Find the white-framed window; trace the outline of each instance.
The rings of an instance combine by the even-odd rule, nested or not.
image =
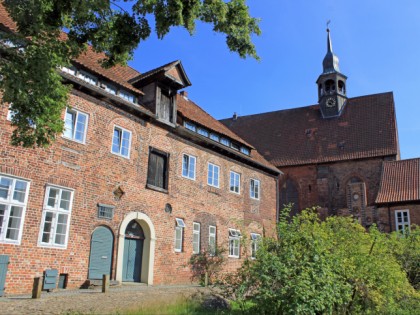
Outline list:
[[[118,96],[125,100],[129,101],[130,102],[135,103],[135,96],[132,94],[124,90],[120,90],[118,94]]]
[[[175,249],[174,247],[175,252],[182,252],[183,248],[183,237],[185,225],[185,224],[183,220],[184,219],[176,218],[175,235]]]
[[[219,166],[216,165],[211,163],[208,163],[208,185],[211,186],[219,188],[219,173],[220,169]]]
[[[229,257],[238,258],[240,257],[240,242],[241,234],[239,230],[231,229],[229,229]]]
[[[67,108],[65,116],[65,130],[63,134],[63,137],[82,143],[85,143],[86,137],[86,133],[88,122],[88,115],[77,110]]]
[[[128,158],[129,158],[130,154],[131,138],[131,132],[123,128],[116,126],[114,126],[113,138],[112,145],[112,153]]]
[[[186,122],[185,120],[184,125],[185,128],[195,132],[196,130],[196,126],[194,124],[187,121]]]
[[[259,249],[259,244],[261,240],[261,235],[256,233],[251,233],[251,258],[255,259],[257,255],[258,247]]]
[[[72,66],[70,67],[61,67],[61,70],[66,73],[70,74],[74,76],[76,75],[76,68]]]
[[[216,237],[217,229],[216,231],[216,226],[209,225],[209,246],[208,250],[211,255],[215,255],[216,251],[216,243],[217,245]]]
[[[260,181],[255,179],[250,179],[250,197],[253,199],[259,199],[260,197]]]
[[[195,180],[196,166],[196,157],[195,157],[191,155],[183,154],[182,169],[182,176],[190,179]]]
[[[116,95],[117,95],[117,89],[114,85],[107,83],[102,83],[105,91],[111,94]]]
[[[406,210],[396,210],[395,213],[395,219],[396,231],[399,231],[403,233],[406,233],[410,231],[410,218],[409,211],[408,209]]]
[[[48,185],[46,188],[43,213],[39,238],[39,245],[42,246],[49,247],[66,248],[67,244],[73,198],[73,190],[55,186]]]
[[[241,147],[240,150],[241,152],[247,155],[250,155],[250,150],[249,149],[245,147]]]
[[[210,133],[210,139],[211,139],[218,142],[220,141],[220,136],[214,133]]]
[[[220,141],[223,145],[228,146],[230,146],[230,142],[229,139],[225,138],[221,138]]]
[[[11,177],[0,175],[0,243],[10,243],[19,245],[21,241],[22,232],[26,209],[30,182],[27,181]]]
[[[200,223],[197,222],[193,222],[193,254],[197,254],[200,253],[200,227],[201,229]]]
[[[11,105],[10,103],[7,115],[7,118],[5,118],[9,121],[13,121],[12,120],[15,114],[15,111],[11,110]]]
[[[207,130],[203,128],[198,128],[197,133],[203,136],[208,137],[209,135],[209,134],[208,130]]]
[[[97,85],[98,80],[97,77],[91,74],[84,71],[80,71],[77,73],[77,77],[86,82],[93,85]]]
[[[230,171],[230,191],[235,193],[240,194],[240,174],[233,171]]]

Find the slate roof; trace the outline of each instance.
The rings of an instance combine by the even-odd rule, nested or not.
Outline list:
[[[386,203],[406,202],[415,201],[420,201],[420,158],[415,159],[392,161],[385,161],[383,164],[380,188],[376,200],[377,204]]]
[[[349,98],[342,113],[339,117],[324,119],[321,115],[319,105],[315,105],[304,107],[239,117],[235,121],[231,118],[220,121],[238,135],[250,143],[269,161],[277,167],[330,162],[382,156],[399,155],[395,109],[392,91],[385,93]]]

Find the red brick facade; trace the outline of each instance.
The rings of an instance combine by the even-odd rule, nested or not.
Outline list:
[[[121,264],[121,240],[124,236],[121,225],[127,215],[149,218],[155,231],[153,277],[153,284],[189,283],[191,275],[187,263],[192,254],[193,222],[201,222],[201,245],[204,250],[208,243],[208,224],[217,226],[217,245],[227,248],[229,227],[239,229],[244,237],[249,239],[250,232],[260,233],[272,230],[276,216],[276,176],[226,155],[215,149],[206,148],[171,132],[171,127],[157,125],[74,89],[70,99],[73,108],[89,115],[85,145],[60,136],[49,149],[25,149],[9,145],[12,128],[6,118],[8,107],[3,103],[0,108],[0,139],[2,148],[0,152],[0,176],[28,180],[30,184],[21,240],[19,245],[0,242],[0,252],[11,257],[6,282],[6,293],[30,293],[34,276],[41,276],[45,269],[58,269],[59,273],[68,274],[68,287],[79,287],[86,281],[88,274],[91,236],[96,227],[105,226],[112,230],[114,241],[111,278],[116,280]],[[67,246],[63,248],[48,248],[39,245],[40,232],[47,184],[73,190],[73,200]],[[150,147],[169,153],[169,181],[167,193],[146,188],[149,152]],[[132,132],[130,157],[126,158],[111,153],[113,129],[115,125]],[[185,153],[196,157],[196,179],[192,180],[182,177],[182,157]],[[175,218],[182,218],[185,223],[182,253],[174,252]],[[208,161],[220,166],[220,188],[207,186],[207,169]],[[230,169],[240,174],[240,194],[229,192],[229,173]],[[115,206],[113,218],[109,220],[98,218],[98,203]],[[250,254],[250,245],[241,247],[241,259],[228,258],[226,269],[231,270],[238,266],[243,258]],[[261,184],[259,200],[250,198],[250,179],[258,179]],[[124,192],[120,200],[113,192],[119,188]],[[172,213],[164,212],[167,204],[172,205]],[[139,219],[140,225],[147,224]]]

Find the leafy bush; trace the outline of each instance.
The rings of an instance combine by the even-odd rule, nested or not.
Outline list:
[[[190,257],[189,264],[192,272],[191,281],[198,281],[202,285],[209,284],[213,284],[216,282],[217,276],[222,269],[222,267],[225,261],[224,253],[227,251],[223,248],[217,248],[213,250],[208,250],[202,251],[198,254],[194,254]],[[206,273],[208,282],[209,283],[205,283]]]
[[[395,255],[390,246],[399,240],[390,238],[373,227],[368,232],[359,224],[351,218],[339,217],[331,217],[324,221],[320,221],[314,209],[304,210],[300,215],[289,218],[287,208],[281,217],[278,227],[278,239],[264,239],[257,254],[257,259],[253,261],[245,261],[237,272],[225,278],[222,287],[225,294],[243,306],[244,310],[251,308],[250,313],[267,314],[367,314],[372,313],[389,314],[420,313],[420,300],[419,295],[410,284]]]

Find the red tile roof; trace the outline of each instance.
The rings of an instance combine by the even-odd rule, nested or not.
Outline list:
[[[420,158],[415,159],[394,161],[385,161],[383,164],[380,189],[377,196],[376,203],[394,203],[399,202],[420,201]]]
[[[382,156],[399,155],[396,121],[393,96],[392,92],[349,98],[341,116],[327,119],[322,118],[319,105],[314,105],[305,107],[239,117],[235,121],[231,118],[220,120],[230,129],[248,142],[253,144],[266,159],[278,167],[338,161]]]
[[[190,120],[199,124],[207,128],[220,134],[228,137],[252,148],[254,147],[248,143],[241,138],[216,119],[206,112],[199,106],[192,101],[180,95],[177,95],[177,101],[178,113]],[[274,166],[270,163],[260,154],[254,149],[251,149],[251,159],[271,169],[278,171]]]

